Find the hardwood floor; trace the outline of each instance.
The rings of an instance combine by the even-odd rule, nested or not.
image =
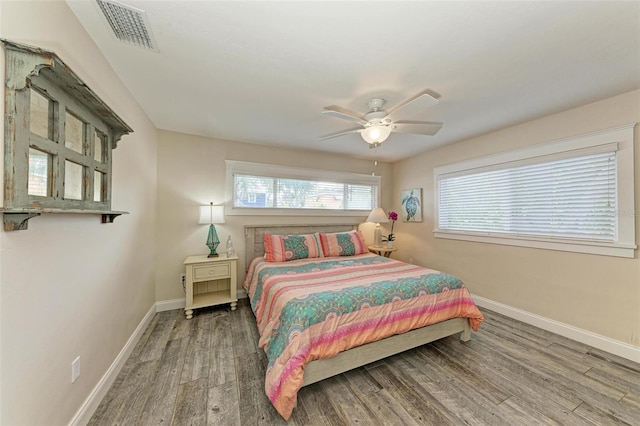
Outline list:
[[[640,424],[640,365],[483,309],[486,320],[470,342],[463,343],[456,337],[450,337],[365,366],[301,389],[297,406],[288,425],[416,425],[505,425],[524,424],[599,425]],[[157,313],[90,422],[91,425],[138,425],[157,424],[186,425],[270,425],[287,424],[273,408],[264,393],[265,355],[257,346],[258,334],[252,312],[245,303],[232,312],[225,307],[195,311],[193,320],[186,321],[182,309]]]

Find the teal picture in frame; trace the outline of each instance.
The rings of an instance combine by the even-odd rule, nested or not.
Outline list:
[[[422,222],[422,188],[413,188],[413,189],[402,190],[402,208],[400,216],[401,216],[403,222]]]

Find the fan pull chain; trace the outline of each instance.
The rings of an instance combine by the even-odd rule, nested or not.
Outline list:
[[[377,160],[374,160],[373,170],[372,171],[371,176],[375,176],[376,167],[378,163]]]

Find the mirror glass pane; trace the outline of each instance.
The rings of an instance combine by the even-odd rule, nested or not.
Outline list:
[[[32,89],[30,91],[30,131],[44,138],[50,139],[49,123],[50,123],[49,117],[50,103],[49,99],[48,99],[36,91]]]
[[[49,196],[50,192],[49,177],[51,158],[49,154],[33,148],[29,148],[29,165],[28,188],[28,195],[45,196]]]
[[[104,135],[98,131],[95,131],[94,144],[94,159],[100,162],[104,162],[104,157],[105,135]]]
[[[103,199],[103,188],[104,174],[98,171],[94,171],[94,201],[99,202],[105,201]]]
[[[64,197],[65,199],[82,200],[82,196],[83,166],[67,160],[65,162],[65,174]]]
[[[83,153],[83,146],[84,124],[83,122],[68,112],[67,111],[65,121],[65,146],[79,153]]]

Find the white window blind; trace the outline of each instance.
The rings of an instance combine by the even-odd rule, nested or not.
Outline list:
[[[434,169],[434,237],[439,238],[631,258],[636,257],[635,228],[638,211],[635,206],[634,137],[636,122],[559,140],[532,145],[517,150],[500,152],[492,155],[439,166]]]
[[[247,214],[251,211],[261,214],[281,214],[285,211],[298,210],[301,214],[305,212],[326,212],[362,214],[367,213],[376,206],[379,182],[379,178],[351,173],[338,172],[232,161],[227,159],[227,175],[231,185],[231,206],[235,214]]]
[[[605,152],[511,167],[505,167],[495,170],[467,172],[441,176],[438,181],[439,197],[438,217],[439,229],[455,231],[556,237],[586,240],[616,241],[617,188],[616,183],[616,144],[609,144]]]

